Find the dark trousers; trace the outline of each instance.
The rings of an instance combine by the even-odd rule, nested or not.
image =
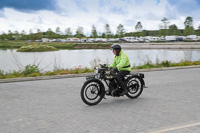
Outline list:
[[[129,74],[131,72],[127,71],[119,71],[116,76],[116,79],[119,86],[124,90],[126,89],[126,87],[123,81],[122,82],[122,78]]]

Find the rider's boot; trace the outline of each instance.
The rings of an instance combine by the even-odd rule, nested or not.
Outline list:
[[[111,94],[110,90],[106,90],[106,94],[105,92],[106,95],[111,95]]]
[[[121,91],[120,96],[122,96],[126,94],[128,92],[126,87],[123,82],[121,84],[120,82],[121,89],[122,87],[122,93]]]
[[[123,90],[120,94],[120,96],[122,96],[126,94],[128,92],[127,89],[123,89]]]
[[[121,88],[122,89],[122,93],[119,95],[121,96],[125,95],[128,91],[127,90],[126,85],[125,85],[123,80],[124,76],[128,74],[129,73],[131,72],[127,71],[121,71],[117,74],[116,79],[118,84]]]

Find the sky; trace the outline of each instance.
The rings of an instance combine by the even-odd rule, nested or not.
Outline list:
[[[24,29],[28,34],[31,28],[34,33],[39,29],[42,31],[47,31],[50,27],[52,31],[55,31],[57,27],[60,27],[62,33],[66,28],[70,27],[74,35],[76,30],[79,26],[83,27],[85,35],[90,35],[91,29],[94,24],[98,32],[104,32],[105,28],[105,24],[109,24],[112,32],[115,33],[118,25],[121,24],[124,26],[126,32],[135,32],[135,26],[139,20],[142,24],[144,30],[158,30],[160,25],[162,24],[161,20],[165,17],[170,21],[169,25],[176,24],[179,29],[183,29],[185,19],[189,16],[193,18],[193,25],[196,30],[200,24],[200,0],[0,0],[0,33],[8,33],[8,29],[13,32],[18,31],[20,34]]]

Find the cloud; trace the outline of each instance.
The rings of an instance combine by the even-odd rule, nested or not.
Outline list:
[[[170,5],[170,6],[174,7],[174,9],[178,12],[182,14],[188,14],[188,15],[195,11],[198,11],[196,10],[200,11],[200,1],[198,0],[184,0],[178,1],[172,0],[168,0],[168,1]]]
[[[127,13],[125,9],[123,8],[114,7],[110,9],[111,14],[112,13],[119,14],[126,14]]]
[[[74,1],[79,9],[80,9],[85,12],[89,12],[88,11],[87,3],[83,0],[74,0]]]
[[[0,10],[0,17],[5,17],[4,12],[3,10]]]
[[[170,12],[166,12],[166,13],[169,17],[170,20],[171,18],[173,22],[176,22],[177,26],[180,28],[184,28],[184,24],[183,24],[186,18],[187,17],[189,16],[193,18],[193,25],[195,29],[199,26],[200,20],[200,14],[199,16],[200,10],[200,1],[198,0],[182,0],[180,1],[168,0],[168,5],[166,6],[169,11]],[[181,27],[180,26],[181,23]]]
[[[160,24],[163,17],[167,17],[171,23],[169,24],[176,24],[180,28],[184,27],[183,23],[186,17],[189,16],[194,17],[194,24],[199,25],[200,16],[199,14],[200,10],[199,6],[200,2],[199,0],[176,0],[178,1],[170,0],[0,0],[0,23],[1,27],[0,31],[8,31],[8,29],[13,31],[17,30],[19,31],[33,29],[34,32],[38,28],[42,31],[46,31],[49,27],[54,31],[56,27],[60,27],[63,32],[67,27],[70,27],[74,33],[79,25],[84,28],[84,32],[87,33],[91,31],[92,25],[95,25],[99,32],[103,32],[105,24],[109,24],[112,31],[116,31],[117,26],[121,23],[124,27],[127,32],[132,32],[136,28],[134,28],[138,21],[140,21],[145,29],[150,30],[154,30],[158,29]]]
[[[55,2],[57,1],[53,0],[41,0],[43,1],[39,0],[0,0],[0,9],[7,8],[12,8],[16,10],[23,11],[30,11],[45,10],[53,10],[55,7]]]

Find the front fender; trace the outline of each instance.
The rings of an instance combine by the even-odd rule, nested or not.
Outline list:
[[[91,82],[95,82],[99,84],[100,85],[101,93],[101,94],[105,94],[105,87],[101,80],[94,78],[93,78],[86,80],[84,83],[84,85],[90,83]]]

